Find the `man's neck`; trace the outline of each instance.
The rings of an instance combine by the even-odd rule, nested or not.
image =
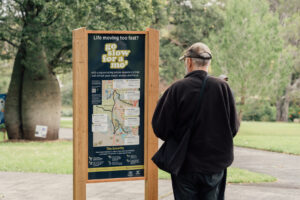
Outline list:
[[[194,67],[193,66],[192,71],[200,70],[208,72],[208,66],[204,66],[206,67]]]

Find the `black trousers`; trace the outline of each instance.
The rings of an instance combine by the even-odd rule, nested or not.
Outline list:
[[[175,200],[224,200],[227,172],[227,168],[225,170],[219,173],[214,174],[192,173],[188,173],[180,174],[177,176],[171,174],[172,179],[172,183],[174,196]]]

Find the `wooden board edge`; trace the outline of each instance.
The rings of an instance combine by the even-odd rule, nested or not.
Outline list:
[[[158,200],[158,170],[157,166],[153,163],[151,159],[153,155],[154,155],[158,148],[158,139],[155,135],[152,128],[152,122],[151,124],[153,114],[155,109],[158,98],[159,76],[159,67],[158,69],[159,61],[159,33],[156,29],[147,28],[147,47],[148,51],[147,56],[147,123],[147,150],[146,155],[147,153],[146,160],[147,162],[145,168],[146,169],[145,173],[146,177],[145,186],[145,200]]]
[[[134,177],[130,178],[120,178],[106,179],[102,179],[88,180],[87,183],[99,183],[108,182],[112,182],[127,181],[132,181],[141,180],[145,180],[145,177]]]
[[[87,34],[146,34],[146,31],[103,31],[99,30],[101,31],[97,30],[87,30],[87,32],[86,30]]]
[[[86,51],[86,47],[85,43],[87,43],[86,36],[86,28],[81,28],[72,31],[72,48],[73,78],[73,141],[73,200],[86,200],[86,184],[87,174],[85,173],[87,166],[83,163],[87,163],[87,158],[85,155],[85,147],[87,147],[85,136],[86,132],[85,126],[87,126],[86,116],[81,115],[84,113],[82,107],[82,103],[87,104],[86,98],[82,94],[82,90],[87,90],[86,85],[83,80],[87,79],[87,71],[85,71],[87,62],[87,58],[84,52]]]

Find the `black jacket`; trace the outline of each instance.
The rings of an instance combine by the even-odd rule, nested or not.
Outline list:
[[[209,76],[206,85],[202,99],[202,105],[200,105],[200,111],[196,121],[194,132],[192,134],[186,158],[182,170],[188,172],[217,173],[228,167],[233,162],[233,138],[236,134],[239,127],[239,123],[237,117],[234,98],[230,88],[226,82],[220,79]],[[186,75],[184,79],[177,81],[168,88],[160,99],[155,110],[152,121],[153,129],[157,137],[165,141],[172,136],[179,140],[184,133],[195,111],[196,105],[199,101],[199,95],[202,83],[204,78],[208,73],[201,70],[197,70]]]

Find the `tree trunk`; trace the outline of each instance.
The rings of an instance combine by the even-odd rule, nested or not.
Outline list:
[[[245,89],[244,84],[241,88],[241,98],[239,110],[238,115],[239,120],[241,123],[243,116],[243,112],[244,106],[246,102],[246,87]]]
[[[7,95],[5,107],[5,125],[7,130],[8,138],[11,139],[19,139],[23,138],[22,128],[21,109],[21,99],[22,83],[24,67],[21,63],[22,58],[23,54],[21,48],[18,49],[14,63],[12,75]]]
[[[276,106],[277,111],[276,116],[276,121],[278,121],[287,122],[288,120],[288,116],[289,102],[290,102],[289,98],[286,93],[286,95],[282,97],[277,101]]]
[[[7,128],[9,139],[47,140],[53,140],[58,139],[58,134],[60,123],[61,95],[58,81],[54,74],[48,68],[47,60],[38,34],[31,34],[31,43],[22,42],[16,56],[14,66],[13,72],[7,98],[5,109],[5,123]],[[47,126],[47,134],[46,138],[35,137],[36,125]]]
[[[26,63],[24,72],[22,94],[22,110],[21,108],[22,126],[24,135],[24,139],[33,140],[54,140],[58,139],[58,134],[60,123],[60,117],[61,101],[60,90],[57,78],[48,67],[46,55],[41,44],[41,40],[38,34],[30,39],[35,42],[35,46],[31,46],[26,49],[26,54],[25,63]],[[47,126],[47,134],[45,138],[35,137],[36,125]]]
[[[58,133],[60,125],[60,119],[61,101],[60,90],[57,78],[52,74],[48,72],[48,76],[43,79],[36,79],[32,78],[31,73],[26,70],[25,69],[22,96],[22,120],[24,136],[24,139],[35,140],[54,140],[58,139]],[[47,126],[48,129],[46,138],[35,137],[35,131],[37,125]]]
[[[241,122],[243,117],[243,108],[245,104],[245,97],[243,96],[241,97],[240,108],[238,114],[239,121]]]

